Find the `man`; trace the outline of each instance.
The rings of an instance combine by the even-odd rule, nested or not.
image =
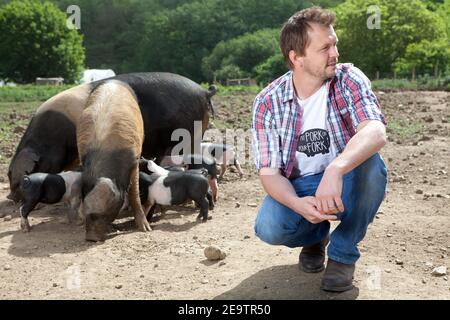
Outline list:
[[[343,292],[353,288],[352,281],[356,262],[360,256],[357,245],[364,237],[385,195],[387,179],[387,169],[378,152],[386,144],[385,121],[368,79],[360,70],[350,64],[338,64],[337,37],[333,28],[335,14],[316,7],[297,12],[284,24],[281,35],[280,46],[290,71],[267,86],[256,98],[254,103],[252,128],[255,160],[261,182],[268,195],[264,200],[256,218],[255,229],[257,237],[270,244],[302,248],[299,259],[301,269],[312,274],[325,270],[325,249],[328,243],[328,260],[321,287],[325,291]],[[335,230],[329,236],[330,224],[334,220],[341,220]]]

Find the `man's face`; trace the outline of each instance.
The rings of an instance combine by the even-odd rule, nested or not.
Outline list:
[[[305,56],[302,57],[303,61],[304,70],[311,75],[322,80],[326,80],[335,76],[336,70],[336,64],[338,61],[339,54],[337,48],[337,42],[338,40],[335,32],[332,26],[326,27],[316,23],[311,23],[311,28],[308,32],[309,40],[310,38],[309,44],[305,51]]]

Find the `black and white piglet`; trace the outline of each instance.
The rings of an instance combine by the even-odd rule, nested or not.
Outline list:
[[[60,202],[64,202],[70,205],[71,209],[76,212],[79,208],[81,203],[81,172],[75,171],[68,171],[57,174],[39,173],[34,173],[30,175],[25,175],[22,180],[20,185],[22,196],[22,203],[20,208],[21,224],[20,223],[21,229],[25,232],[29,232],[31,228],[28,220],[28,216],[38,203],[52,204]],[[70,212],[69,216],[69,220],[72,221],[72,216]]]
[[[202,154],[203,156],[207,155],[211,156],[215,159],[217,164],[220,165],[221,169],[219,180],[222,179],[226,171],[228,165],[234,165],[238,171],[240,178],[242,178],[244,174],[239,161],[236,153],[234,149],[231,145],[215,143],[210,143],[202,142],[201,144]]]
[[[156,204],[163,205],[179,205],[184,203],[189,200],[193,200],[200,208],[200,213],[197,218],[206,223],[208,216],[208,209],[214,209],[214,204],[212,195],[209,191],[209,183],[202,170],[188,171],[170,171],[158,166],[152,161],[148,159],[148,169],[153,174],[148,174],[141,171],[139,175],[139,182],[141,202],[147,215],[147,221],[151,219]]]
[[[218,171],[215,159],[211,156],[206,154],[203,155],[199,154],[171,155],[169,150],[165,152],[170,154],[168,155],[164,157],[159,164],[164,167],[171,166],[182,166],[189,170],[196,169],[206,169],[208,173],[208,181],[212,191],[214,199],[217,203],[218,197],[218,186],[217,179]]]

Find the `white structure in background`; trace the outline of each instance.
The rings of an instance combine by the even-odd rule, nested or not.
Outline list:
[[[81,83],[89,83],[94,81],[101,80],[107,78],[112,77],[116,75],[114,71],[110,69],[103,69],[105,70],[99,69],[88,69],[90,70],[85,70],[81,79]]]
[[[60,77],[50,78],[43,78],[39,77],[37,78],[36,79],[36,85],[63,85],[64,83],[64,78]]]
[[[4,80],[0,80],[0,87],[8,86],[9,87],[16,87],[17,85],[16,83],[12,82],[7,82],[7,84]]]

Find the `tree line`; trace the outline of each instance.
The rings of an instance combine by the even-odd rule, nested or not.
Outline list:
[[[0,79],[10,79],[20,83],[32,82],[36,76],[63,76],[70,82],[76,81],[84,68],[111,68],[117,73],[144,71],[164,71],[178,73],[199,82],[210,82],[231,78],[252,77],[265,84],[287,70],[278,46],[279,33],[283,22],[295,12],[315,4],[330,9],[338,14],[335,27],[339,40],[340,61],[354,63],[371,77],[384,76],[409,76],[417,74],[450,75],[450,25],[450,0],[433,1],[429,0],[376,0],[369,2],[361,0],[338,1],[254,0],[76,0],[81,12],[81,30],[71,30],[66,27],[67,7],[72,4],[73,0],[14,0],[10,1],[0,0]],[[375,28],[368,27],[368,19],[380,19]],[[376,5],[377,12],[368,11],[369,5]]]

